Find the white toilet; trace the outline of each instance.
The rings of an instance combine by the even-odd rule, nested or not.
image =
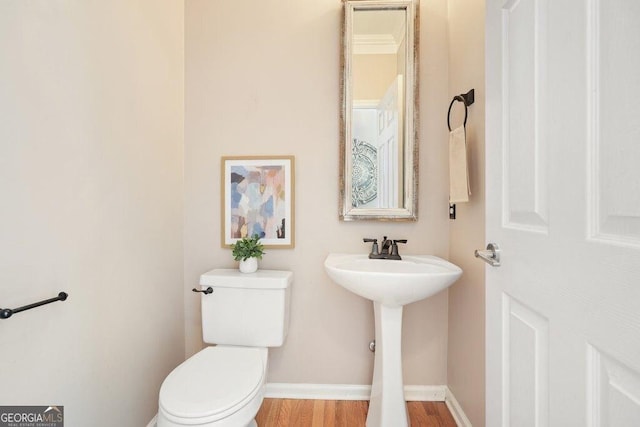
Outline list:
[[[218,269],[202,274],[200,281],[201,290],[212,288],[214,293],[201,295],[203,341],[207,343],[218,345],[205,348],[174,369],[164,381],[160,389],[157,427],[197,426],[234,427],[256,426],[255,418],[263,399],[267,371],[268,347],[282,346],[288,331],[290,291],[292,272],[263,270],[250,274],[244,274],[236,270]]]

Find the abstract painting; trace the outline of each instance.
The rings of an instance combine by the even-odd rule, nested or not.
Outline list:
[[[223,236],[222,245],[228,247],[242,237],[259,235],[266,248],[294,248],[293,224],[294,220],[294,156],[253,156],[251,157],[222,157],[222,181],[224,186],[222,205]]]

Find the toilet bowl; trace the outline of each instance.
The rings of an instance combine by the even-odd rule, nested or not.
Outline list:
[[[255,425],[253,420],[261,405],[264,395],[267,361],[267,348],[224,346],[206,347],[174,369],[164,381],[160,390],[157,427],[201,426],[222,427],[241,427]]]
[[[156,423],[157,427],[247,427],[256,427],[255,418],[264,397],[268,359],[268,347],[277,347],[283,344],[288,331],[292,272],[262,270],[247,275],[234,270],[218,269],[202,274],[200,281],[201,288],[212,292],[200,293],[203,337],[205,343],[217,345],[205,348],[185,361],[171,372],[163,382],[159,395],[159,409]]]

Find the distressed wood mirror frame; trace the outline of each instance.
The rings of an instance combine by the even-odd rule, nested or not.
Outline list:
[[[341,77],[341,104],[339,184],[339,215],[341,220],[416,221],[418,208],[418,47],[419,24],[417,0],[345,0],[342,34]],[[360,26],[364,16],[362,12],[378,12],[382,13],[392,11],[404,21],[403,34],[394,38],[404,37],[403,47],[397,49],[398,69],[402,68],[402,73],[398,72],[398,107],[396,112],[398,117],[396,139],[397,150],[392,161],[380,161],[372,154],[373,160],[368,159],[371,168],[380,179],[393,182],[388,191],[383,188],[377,191],[393,193],[393,202],[362,203],[372,199],[370,195],[366,198],[361,196],[362,190],[355,181],[361,179],[361,164],[354,165],[358,160],[357,153],[362,153],[363,147],[374,152],[373,144],[364,144],[354,137],[354,108],[362,104],[373,103],[377,101],[357,99],[354,93],[354,56],[356,51],[366,51],[371,48],[363,45],[380,43],[374,39],[386,35],[356,34],[354,23],[357,14]],[[398,167],[387,173],[380,168],[376,170],[375,162],[384,165],[392,164]],[[369,68],[366,73],[376,73],[377,69]],[[389,174],[395,174],[392,180],[387,179]],[[378,123],[381,115],[378,111]],[[373,185],[380,187],[380,182]],[[358,172],[354,178],[354,170]]]

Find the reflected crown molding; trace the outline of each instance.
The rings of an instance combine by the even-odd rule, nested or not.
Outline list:
[[[397,54],[400,44],[392,34],[357,34],[353,36],[353,54]]]

